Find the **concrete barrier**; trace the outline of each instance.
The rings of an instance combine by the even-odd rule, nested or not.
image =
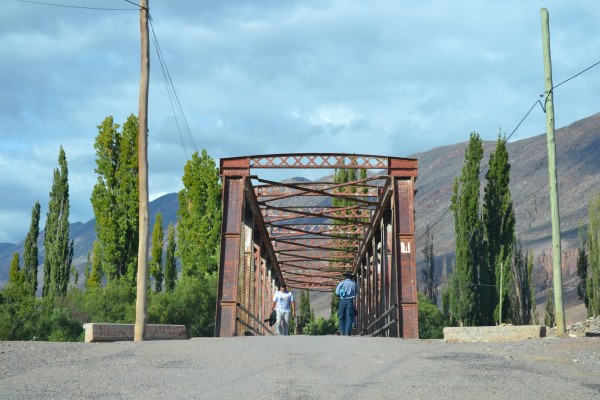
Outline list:
[[[546,327],[539,325],[527,325],[523,326],[503,325],[498,326],[462,327],[447,327],[443,329],[444,339],[448,342],[490,342],[515,341],[545,337],[546,335]]]
[[[93,323],[88,323],[83,325],[85,332],[85,342],[104,342],[127,341],[133,341],[134,337],[134,324]],[[185,325],[147,324],[145,331],[145,340],[172,340],[187,339]]]

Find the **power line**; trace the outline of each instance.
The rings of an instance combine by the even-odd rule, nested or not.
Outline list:
[[[581,71],[567,79],[554,86],[552,89],[553,90],[557,88],[567,82],[584,73],[600,64],[600,61],[599,61],[595,63]]]
[[[198,150],[194,140],[182,106],[176,91],[159,44],[156,36],[151,18],[149,18],[153,42],[158,56],[170,101],[178,131],[186,157],[189,160],[184,139],[181,130],[178,114],[179,114],[188,137],[195,151],[198,152]]]
[[[140,10],[138,5],[138,9],[126,8],[109,8],[95,7],[79,6],[51,3],[42,2],[27,0],[17,0],[15,1],[40,5],[57,7],[68,8],[86,9],[91,10],[114,11],[136,11]],[[135,4],[130,2],[128,3]]]
[[[137,7],[139,8],[137,9],[142,8],[140,5],[128,0],[123,0],[126,2],[136,6]],[[148,11],[149,11],[147,7],[142,7],[144,8]]]
[[[505,144],[513,135],[527,118],[538,103],[539,103],[544,113],[546,112],[546,108],[538,98],[533,104],[508,137],[503,140]],[[600,60],[554,86],[551,90],[552,93],[556,88],[577,77],[600,64]],[[444,212],[441,217],[434,222],[434,224],[429,226],[430,229],[437,225],[451,209],[451,204]],[[575,167],[578,163],[600,148],[600,146],[593,150],[584,157],[578,160],[569,170]],[[478,179],[487,168],[488,164],[486,163],[479,173]],[[519,192],[519,195],[529,183],[529,179]],[[426,232],[417,238],[418,242],[425,236]],[[535,170],[534,173],[543,165],[543,160]],[[547,99],[550,93],[545,96],[547,101]],[[547,185],[537,190],[544,189]],[[458,197],[462,197],[462,191]],[[500,216],[496,217],[500,219]]]

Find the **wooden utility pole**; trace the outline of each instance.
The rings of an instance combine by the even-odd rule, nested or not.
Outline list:
[[[148,0],[140,0],[141,58],[141,69],[138,122],[139,126],[138,137],[138,165],[139,187],[139,235],[137,281],[136,318],[134,329],[134,341],[144,341],[147,315],[147,296],[148,274],[147,270],[148,258],[149,216],[148,205],[149,201],[148,188],[148,167],[147,148],[148,114],[149,68],[150,68],[149,53]]]
[[[562,277],[561,254],[561,239],[559,209],[559,203],[557,181],[556,156],[555,131],[553,100],[553,90],[549,25],[549,14],[546,8],[541,8],[542,23],[543,49],[545,80],[545,92],[546,98],[545,102],[547,133],[548,163],[549,177],[552,235],[553,280],[555,303],[555,313],[557,332],[560,336],[565,334],[565,320],[563,304]]]

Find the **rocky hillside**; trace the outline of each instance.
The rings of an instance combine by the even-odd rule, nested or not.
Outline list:
[[[574,307],[579,303],[575,294],[576,256],[578,241],[577,232],[581,221],[587,222],[589,197],[600,190],[600,113],[556,130],[556,150],[563,260],[566,307]],[[507,143],[511,166],[511,189],[517,221],[516,232],[525,249],[533,250],[536,283],[542,301],[544,297],[544,287],[552,282],[551,237],[546,133],[531,138]],[[418,191],[415,201],[417,246],[420,250],[424,244],[424,233],[428,225],[432,227],[437,274],[441,281],[442,258],[446,255],[449,267],[454,249],[454,221],[452,213],[449,209],[454,178],[460,175],[466,147],[468,142],[437,148],[411,156],[419,160],[419,175],[416,186]],[[484,143],[486,165],[490,153],[496,146],[496,141]],[[481,175],[481,187],[485,186],[485,171]],[[422,259],[422,253],[417,255],[418,264]]]

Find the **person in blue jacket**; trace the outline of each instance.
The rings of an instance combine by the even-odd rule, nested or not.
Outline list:
[[[339,334],[349,336],[351,333],[354,316],[354,309],[355,311],[354,302],[358,292],[358,287],[356,283],[353,279],[353,275],[348,272],[344,274],[345,279],[338,284],[335,292],[340,298],[338,310],[339,328]]]

